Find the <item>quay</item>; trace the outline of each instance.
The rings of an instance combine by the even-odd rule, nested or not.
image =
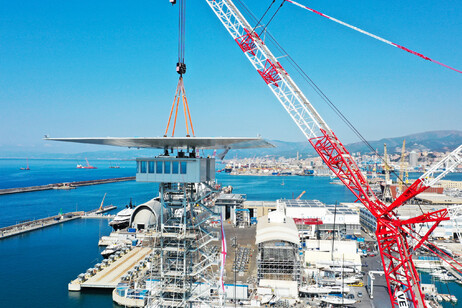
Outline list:
[[[0,228],[0,240],[6,238],[29,232],[48,227],[59,224],[78,219],[83,218],[113,219],[116,216],[112,215],[103,215],[103,213],[110,211],[117,208],[117,207],[113,205],[109,205],[102,208],[95,209],[88,212],[78,211],[80,212],[71,212],[52,216],[35,220],[26,221],[21,223],[6,227]]]
[[[73,189],[82,186],[87,186],[94,185],[111,183],[129,181],[135,180],[134,176],[131,177],[121,177],[117,178],[103,179],[84,181],[80,181],[63,183],[59,183],[44,185],[37,186],[23,187],[4,189],[0,189],[0,195],[31,192],[55,189]]]
[[[116,288],[121,279],[128,271],[132,269],[138,264],[145,259],[148,254],[152,251],[152,248],[140,247],[135,247],[127,253],[111,263],[108,263],[107,266],[98,271],[86,280],[82,282],[78,278],[70,282],[68,286],[69,291],[79,291],[83,288]]]

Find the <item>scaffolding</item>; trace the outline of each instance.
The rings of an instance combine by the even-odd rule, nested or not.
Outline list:
[[[220,240],[218,232],[208,230],[207,223],[218,218],[210,203],[204,201],[218,192],[206,183],[160,183],[159,187],[162,209],[161,222],[159,232],[159,245],[155,249],[158,255],[158,272],[154,273],[152,279],[158,281],[153,289],[147,307],[191,307],[199,304],[202,307],[219,307],[218,276],[219,252],[216,246],[208,245],[212,242]]]
[[[259,281],[262,279],[276,280],[295,281],[300,282],[300,278],[301,266],[299,258],[297,245],[287,242],[275,241],[271,241],[258,244],[258,254],[257,259],[258,277]]]

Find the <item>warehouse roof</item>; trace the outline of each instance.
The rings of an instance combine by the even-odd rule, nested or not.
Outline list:
[[[284,241],[292,243],[298,245],[300,244],[298,230],[293,219],[285,216],[282,212],[277,211],[273,211],[267,215],[259,218],[257,225],[256,234],[256,244],[272,241]]]

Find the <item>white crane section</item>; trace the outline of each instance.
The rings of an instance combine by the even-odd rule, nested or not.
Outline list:
[[[309,139],[320,136],[320,129],[324,130],[330,134],[331,130],[292,79],[282,67],[276,58],[268,48],[263,41],[235,6],[231,0],[205,0],[209,5],[228,31],[232,37],[239,45],[251,63],[260,74],[275,95],[305,136]]]
[[[406,189],[388,208],[384,213],[385,214],[400,206],[401,205],[421,192],[435,184],[450,172],[454,171],[454,170],[458,165],[462,164],[462,145],[461,145],[433,166]],[[438,173],[444,167],[445,168],[443,172],[434,177],[435,173]]]
[[[425,186],[430,187],[435,184],[441,179],[449,173],[453,171],[457,166],[462,164],[462,145],[461,145],[443,159],[432,167],[420,177],[420,178]],[[434,176],[435,173],[440,172],[441,168],[445,170],[435,177]]]

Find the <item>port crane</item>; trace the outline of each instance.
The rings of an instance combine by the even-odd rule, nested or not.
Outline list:
[[[426,243],[430,234],[441,221],[450,219],[446,209],[429,213],[407,220],[400,219],[395,210],[411,198],[430,186],[433,181],[428,178],[418,179],[399,197],[390,206],[384,203],[375,195],[364,176],[348,151],[313,106],[267,46],[231,0],[205,0],[245,55],[319,155],[336,176],[345,184],[356,197],[375,217],[377,221],[377,229],[376,234],[391,301],[393,307],[426,307],[424,296],[421,290],[419,277],[412,260],[412,252]],[[454,169],[462,160],[460,151],[451,154],[449,159],[444,160],[452,165],[445,170]],[[428,223],[434,224],[427,233],[422,236],[415,231],[415,224]],[[433,180],[441,178],[440,174]]]

